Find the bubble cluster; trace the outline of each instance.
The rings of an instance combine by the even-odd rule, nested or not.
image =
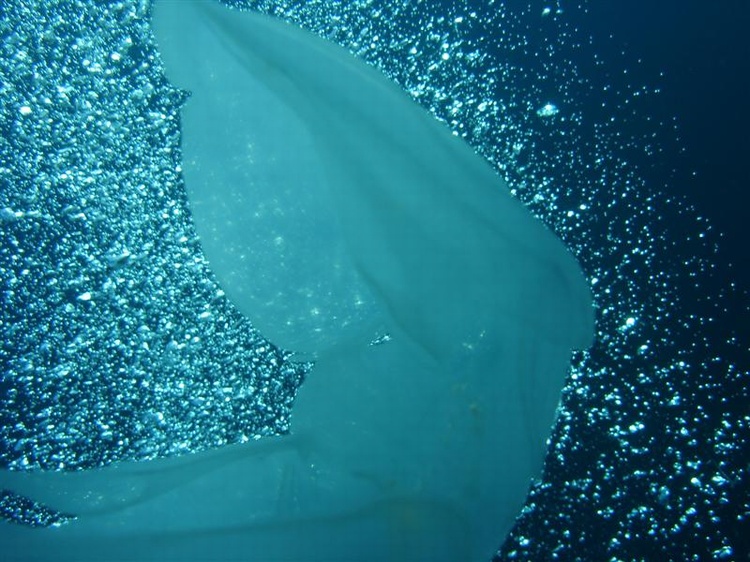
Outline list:
[[[297,23],[339,43],[381,69],[488,159],[508,182],[511,191],[570,246],[590,280],[598,311],[595,347],[575,357],[541,481],[533,483],[529,501],[497,560],[739,559],[748,516],[748,353],[732,319],[739,309],[746,317],[749,299],[719,255],[721,234],[666,182],[683,162],[678,119],[660,117],[648,109],[659,100],[663,83],[639,83],[627,70],[639,62],[606,49],[577,24],[588,8],[556,2],[333,0],[232,1]],[[309,366],[297,364],[259,336],[222,296],[196,240],[179,174],[178,109],[183,97],[164,82],[148,29],[147,1],[8,0],[0,24],[5,39],[0,47],[0,272],[3,288],[0,402],[2,461],[13,468],[69,468],[100,465],[122,458],[151,458],[287,431],[292,397]]]
[[[177,454],[287,431],[291,401],[308,366],[293,363],[285,353],[262,339],[226,300],[199,248],[180,177],[177,108],[184,97],[164,82],[148,32],[146,3],[6,2],[7,14],[0,22],[4,38],[0,60],[0,107],[4,129],[0,145],[0,273],[2,281],[2,378],[0,384],[0,461],[16,470],[86,468],[124,459],[143,459]]]

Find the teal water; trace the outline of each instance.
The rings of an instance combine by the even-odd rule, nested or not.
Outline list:
[[[738,182],[736,170],[715,163],[739,144],[730,133],[710,130],[711,147],[697,145],[682,133],[694,119],[685,108],[721,104],[709,88],[695,88],[693,105],[670,103],[690,95],[660,57],[659,44],[637,44],[628,25],[605,32],[623,19],[586,9],[533,3],[263,2],[253,6],[299,23],[337,41],[378,66],[494,163],[513,191],[574,250],[592,284],[598,308],[598,340],[591,352],[575,359],[549,452],[544,480],[534,484],[526,509],[499,555],[502,560],[592,560],[742,558],[747,517],[747,296],[740,243],[720,233],[740,230],[702,196],[715,184]],[[307,369],[258,335],[224,297],[201,252],[180,180],[177,107],[182,95],[165,83],[148,33],[148,2],[10,1],[0,7],[3,42],[0,48],[0,270],[3,286],[0,403],[0,459],[12,469],[73,469],[194,451],[288,431],[290,403]],[[0,503],[12,518],[27,512],[32,522],[46,517],[8,497]]]

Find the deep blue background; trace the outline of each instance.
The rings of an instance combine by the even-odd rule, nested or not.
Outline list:
[[[623,559],[665,560],[714,559],[723,539],[734,548],[729,560],[750,560],[750,526],[747,519],[750,482],[747,477],[748,431],[740,421],[750,413],[747,381],[750,370],[750,299],[750,254],[745,226],[750,220],[750,0],[594,0],[570,3],[561,0],[565,24],[577,41],[592,37],[591,45],[565,50],[560,62],[568,55],[590,90],[580,90],[587,119],[602,122],[615,112],[611,104],[627,98],[639,113],[620,111],[616,126],[625,139],[639,141],[656,131],[656,144],[663,149],[653,156],[621,146],[625,160],[639,169],[634,176],[644,179],[645,189],[658,195],[655,206],[662,218],[648,226],[665,230],[672,261],[659,254],[648,267],[680,268],[680,260],[695,256],[706,266],[699,273],[695,264],[668,278],[680,300],[663,305],[671,316],[662,318],[656,329],[670,334],[655,364],[668,364],[672,357],[683,357],[691,367],[670,384],[666,378],[653,383],[659,390],[653,397],[667,395],[672,383],[683,399],[679,415],[697,424],[685,424],[700,443],[694,451],[684,449],[685,457],[696,456],[706,468],[722,461],[734,482],[727,493],[728,505],[701,500],[663,462],[667,450],[684,450],[675,433],[682,423],[655,398],[648,405],[649,385],[633,383],[633,374],[646,365],[622,360],[616,347],[606,368],[613,376],[600,378],[579,403],[571,397],[568,407],[576,413],[603,402],[606,391],[630,380],[641,403],[625,404],[617,414],[646,414],[653,432],[647,442],[649,453],[641,459],[607,440],[607,433],[575,418],[571,437],[583,444],[583,454],[566,451],[566,464],[555,465],[548,456],[547,474],[552,492],[539,491],[536,511],[516,528],[516,537],[531,537],[531,544],[521,558],[510,556],[519,543],[512,536],[501,559],[548,560],[551,549],[564,542],[563,529],[570,532],[569,548],[557,559],[604,560],[619,552]],[[700,525],[683,527],[677,534],[669,530],[673,515],[655,508],[652,524],[659,529],[653,536],[646,527],[601,519],[594,506],[559,493],[573,479],[589,473],[602,454],[611,464],[607,479],[594,480],[619,517],[646,499],[648,479],[632,479],[634,469],[641,469],[653,479],[662,478],[687,505],[697,505]],[[720,457],[712,447],[711,421],[724,416],[732,420],[737,431],[731,442],[735,452]],[[708,219],[713,228],[706,247],[696,240],[696,214]],[[555,1],[538,2],[528,17],[532,31],[544,5],[555,8]],[[689,317],[716,320],[681,328],[679,319]],[[620,550],[607,545],[612,536],[629,537]],[[641,85],[647,93],[659,88],[659,95],[648,93],[635,102],[631,92]],[[645,278],[654,272],[643,269],[644,279],[633,279],[636,289],[649,286]],[[600,110],[604,85],[609,86],[607,110]],[[619,255],[611,254],[612,263],[601,263],[617,272]],[[596,195],[606,195],[617,186],[601,186]],[[718,254],[706,248],[719,239]],[[622,207],[617,211],[632,212],[636,207]],[[605,64],[594,67],[594,55]],[[517,0],[519,10],[530,4]],[[658,333],[645,331],[657,342]],[[664,252],[656,243],[654,252]]]
[[[582,22],[595,38],[598,45],[605,45],[608,34],[615,34],[611,45],[624,47],[631,62],[641,58],[642,64],[630,66],[630,80],[663,84],[660,106],[652,108],[656,116],[676,115],[685,152],[682,157],[673,154],[674,162],[665,162],[667,168],[676,163],[677,175],[668,183],[671,194],[682,193],[720,230],[726,233],[721,257],[735,263],[738,280],[747,288],[750,277],[750,264],[745,225],[750,217],[747,206],[750,201],[750,82],[750,4],[747,0],[718,0],[711,2],[700,0],[630,0],[626,2],[618,1],[589,2],[588,21]],[[660,71],[665,73],[664,79],[657,80]],[[657,176],[655,182],[665,179]]]

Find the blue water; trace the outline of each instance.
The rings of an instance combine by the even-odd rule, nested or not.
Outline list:
[[[513,0],[508,2],[349,2],[255,2],[256,7],[291,19],[336,40],[382,68],[493,162],[518,196],[570,245],[591,281],[598,309],[598,341],[589,353],[575,359],[542,479],[536,483],[515,529],[498,553],[498,560],[746,560],[748,555],[749,299],[750,262],[745,243],[750,118],[747,110],[750,49],[744,35],[750,24],[744,0],[573,4]],[[15,469],[71,469],[180,453],[287,431],[290,402],[306,370],[255,332],[223,296],[200,252],[176,167],[178,163],[176,107],[182,96],[164,83],[148,34],[145,2],[5,0],[0,7],[0,276],[2,284],[0,411],[0,462]],[[18,500],[0,496],[0,512],[17,513]]]

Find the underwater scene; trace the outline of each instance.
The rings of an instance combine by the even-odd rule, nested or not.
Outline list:
[[[707,7],[702,2],[582,2],[515,0],[2,0],[0,7],[0,330],[0,560],[432,560],[513,561],[747,560],[750,555],[749,258],[745,238],[750,118],[746,108],[750,49],[742,36],[750,22],[743,0]]]

